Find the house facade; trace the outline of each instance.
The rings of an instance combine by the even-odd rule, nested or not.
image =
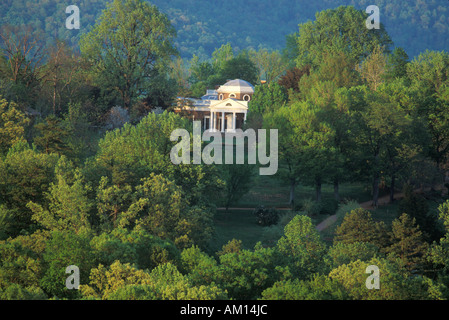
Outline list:
[[[201,121],[202,129],[207,130],[224,132],[235,132],[236,129],[241,129],[246,119],[249,103],[254,93],[254,86],[248,82],[240,79],[231,80],[220,86],[215,90],[207,90],[206,94],[199,99],[187,98],[183,98],[179,97],[177,106],[174,111],[190,118],[196,121]]]

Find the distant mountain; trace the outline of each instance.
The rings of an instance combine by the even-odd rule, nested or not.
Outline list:
[[[202,57],[208,57],[214,49],[229,41],[235,49],[266,47],[272,49],[282,49],[285,44],[285,35],[298,31],[298,24],[314,18],[317,11],[333,8],[342,5],[352,5],[358,9],[365,10],[368,5],[377,5],[380,9],[380,20],[386,27],[396,46],[402,46],[411,57],[427,50],[443,50],[449,48],[449,1],[445,0],[323,0],[319,1],[301,0],[230,0],[222,1],[200,0],[153,0],[149,2],[158,6],[160,10],[168,15],[178,32],[177,45],[182,57],[191,57],[194,53]],[[2,0],[0,4],[0,24],[11,24],[15,25],[29,23],[45,31],[48,42],[55,37],[64,38],[76,47],[80,32],[86,32],[106,6],[107,0],[74,0],[69,2],[60,0]],[[65,29],[65,7],[70,4],[78,5],[81,13],[81,31]]]

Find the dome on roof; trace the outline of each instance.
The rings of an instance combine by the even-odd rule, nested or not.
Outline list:
[[[227,82],[223,85],[218,88],[217,91],[219,93],[244,93],[253,94],[254,92],[254,86],[252,85],[248,82],[244,80],[238,79],[234,79],[236,80],[231,80]]]

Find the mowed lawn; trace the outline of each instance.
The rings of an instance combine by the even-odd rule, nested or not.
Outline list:
[[[224,244],[233,239],[241,240],[244,248],[249,249],[253,249],[255,244],[259,241],[264,242],[264,236],[265,228],[256,222],[256,218],[253,214],[253,209],[259,205],[263,205],[267,207],[288,208],[289,192],[289,186],[284,182],[272,176],[256,176],[248,193],[244,195],[240,201],[234,204],[228,212],[224,210],[217,210],[214,218],[215,226],[215,233],[210,245],[209,250],[214,253],[220,250]],[[360,203],[372,200],[369,188],[360,183],[342,184],[340,187],[340,199],[354,200]],[[373,219],[379,221],[384,221],[388,226],[398,215],[399,200],[394,203],[380,206],[375,210],[371,210]],[[295,193],[296,203],[300,204],[303,199],[315,199],[315,191],[313,187],[300,185],[296,187]],[[333,197],[333,185],[323,185],[322,190],[322,195],[323,199]],[[317,224],[330,216],[328,215],[318,215],[311,218],[315,224]],[[433,203],[429,200],[429,207],[430,211],[436,211],[437,204]],[[324,231],[323,236],[328,243],[331,239],[332,235]],[[385,190],[379,195],[382,196],[386,194]],[[284,210],[279,210],[280,213],[287,212]]]
[[[215,234],[213,238],[210,250],[214,252],[221,250],[222,246],[232,239],[242,240],[242,244],[245,249],[253,249],[255,244],[263,239],[263,232],[264,228],[258,224],[252,210],[231,210],[227,212],[223,210],[218,210],[215,216]]]
[[[220,250],[224,244],[233,239],[241,240],[244,248],[249,249],[253,249],[256,243],[264,240],[264,227],[256,223],[256,218],[253,214],[253,208],[262,205],[267,207],[288,208],[290,187],[283,181],[273,176],[256,176],[253,181],[249,192],[246,194],[226,212],[225,210],[217,210],[214,220],[215,226],[215,233],[209,248],[210,252],[216,252]],[[361,202],[369,200],[371,196],[369,192],[360,184],[343,184],[340,188],[340,195],[342,199],[353,199]],[[296,203],[300,203],[305,199],[314,199],[315,195],[315,191],[313,187],[298,185],[295,190]],[[333,186],[327,185],[323,185],[322,190],[322,198],[333,197]],[[318,223],[328,217],[328,215],[320,215],[313,218],[314,223]],[[279,210],[281,214],[284,210]]]

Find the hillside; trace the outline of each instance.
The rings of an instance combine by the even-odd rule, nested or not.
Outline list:
[[[379,6],[381,14],[381,22],[385,25],[395,44],[405,48],[410,57],[426,50],[443,50],[449,46],[449,17],[448,0],[411,0],[406,2],[397,0],[324,0],[313,2],[306,0],[245,0],[212,1],[200,0],[153,0],[152,3],[169,16],[178,33],[177,45],[182,56],[189,57],[194,53],[200,56],[209,56],[214,49],[229,41],[235,49],[264,47],[274,49],[282,49],[285,44],[285,36],[297,31],[298,24],[314,18],[316,12],[341,5],[352,5],[359,9],[363,9],[372,4]],[[48,42],[56,36],[67,40],[73,45],[77,44],[80,32],[86,32],[105,7],[108,0],[77,0],[70,3],[78,5],[81,13],[81,30],[65,30],[65,8],[69,3],[59,0],[5,0],[0,3],[0,25],[9,24],[18,25],[30,23],[36,28],[44,29]]]

